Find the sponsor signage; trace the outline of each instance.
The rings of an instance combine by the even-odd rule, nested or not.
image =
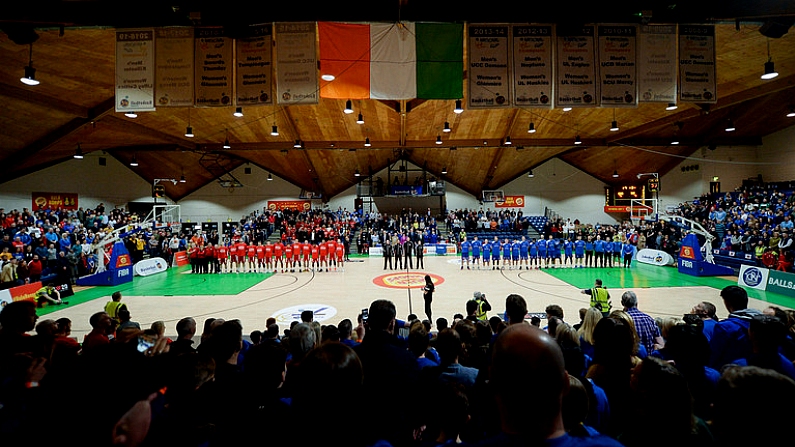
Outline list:
[[[691,260],[695,260],[696,258],[695,251],[693,247],[689,246],[685,246],[683,245],[680,250],[679,258],[682,258]]]
[[[155,257],[156,258],[151,258],[140,261],[134,265],[133,269],[136,276],[149,276],[164,272],[168,269],[168,264],[163,258]]]
[[[631,208],[630,206],[623,206],[607,205],[609,206],[604,206],[604,212],[607,213],[629,213]]]
[[[189,264],[189,260],[186,251],[179,251],[174,254],[175,258],[175,262],[178,267],[180,267]]]
[[[0,291],[0,306],[4,307],[7,304],[14,301],[21,301],[23,300],[36,301],[36,293],[42,286],[42,282],[35,282],[33,283],[27,284]]]
[[[307,200],[286,200],[282,201],[269,201],[267,206],[270,211],[282,210],[289,209],[304,211],[311,209],[311,201]]]
[[[766,290],[769,273],[769,269],[760,267],[745,265],[741,265],[738,280],[738,285],[745,287],[761,290]]]
[[[282,309],[276,312],[272,315],[276,320],[278,324],[288,325],[293,321],[301,321],[301,314],[305,311],[313,311],[313,321],[322,322],[334,317],[337,313],[337,309],[331,306],[323,304],[302,304]]]
[[[668,265],[673,265],[674,261],[673,257],[669,254],[663,251],[651,249],[643,249],[638,251],[636,257],[637,261],[648,264],[661,266]]]
[[[769,274],[767,280],[767,291],[776,293],[792,297],[795,297],[795,274],[773,270],[769,270]]]
[[[524,196],[505,196],[503,201],[495,201],[495,208],[509,208],[513,207],[520,208],[524,207],[525,203],[525,199]]]
[[[61,193],[35,192],[32,195],[32,209],[35,211],[50,209],[78,210],[78,194],[70,193]]]

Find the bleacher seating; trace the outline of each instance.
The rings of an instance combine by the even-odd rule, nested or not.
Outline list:
[[[758,264],[756,257],[753,254],[741,252],[737,252],[725,250],[713,249],[713,256],[715,264],[726,266],[739,270],[742,265],[757,266]]]
[[[528,221],[530,226],[538,233],[543,234],[543,230],[548,220],[546,216],[525,216],[523,219]]]

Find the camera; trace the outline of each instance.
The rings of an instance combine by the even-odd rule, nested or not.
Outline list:
[[[138,343],[137,348],[138,352],[145,353],[146,351],[154,346],[154,342],[146,339],[142,337],[138,337]]]
[[[365,309],[362,309],[362,323],[365,324],[367,323],[369,314],[369,310],[367,308],[363,308]]]

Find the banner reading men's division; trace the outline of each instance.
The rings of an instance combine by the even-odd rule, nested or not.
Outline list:
[[[237,39],[235,43],[236,63],[235,105],[240,106],[263,104],[272,104],[272,45],[273,41],[272,24],[253,26],[249,30],[251,36],[245,38]]]
[[[155,95],[157,99],[157,107],[192,107],[194,103],[194,31],[192,27],[165,27],[155,29],[156,69]]]
[[[639,43],[638,76],[640,102],[652,102],[675,103],[677,98],[677,80],[678,74],[676,25],[642,25],[638,37]]]
[[[201,107],[231,106],[233,91],[233,39],[227,37],[223,28],[195,28],[195,105]]]
[[[513,48],[513,105],[517,107],[521,106],[530,107],[551,107],[553,95],[553,61],[552,57],[553,39],[553,27],[549,25],[514,25],[511,27]]]
[[[679,25],[679,99],[684,102],[717,103],[717,88],[715,38],[715,27],[711,25]]]
[[[600,102],[603,107],[632,107],[637,106],[638,90],[636,63],[637,28],[633,25],[599,25],[598,30],[598,42],[600,94]]]
[[[319,83],[317,73],[316,38],[316,26],[314,22],[296,22],[294,23],[277,23],[275,36],[276,42],[276,68],[277,100],[279,104],[318,104]]]
[[[154,72],[154,31],[150,29],[139,29],[137,30],[120,30],[116,32],[116,67],[115,108],[116,112],[130,112],[151,111],[155,110],[154,101],[154,85],[155,81]]]
[[[556,30],[557,35],[556,42],[557,46],[556,50],[557,62],[555,93],[555,107],[592,107],[600,105],[597,90],[595,55],[594,26],[568,27],[558,26]]]
[[[509,38],[509,25],[469,25],[468,30],[468,81],[468,107],[474,109],[511,107],[510,99]]]

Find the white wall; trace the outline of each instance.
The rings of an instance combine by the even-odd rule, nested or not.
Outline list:
[[[795,180],[795,125],[792,126],[776,133],[763,138],[763,146],[758,149],[760,159],[769,162],[759,166],[759,171],[763,176],[763,180],[767,182],[784,181]],[[795,124],[795,118],[790,118],[793,122]]]

